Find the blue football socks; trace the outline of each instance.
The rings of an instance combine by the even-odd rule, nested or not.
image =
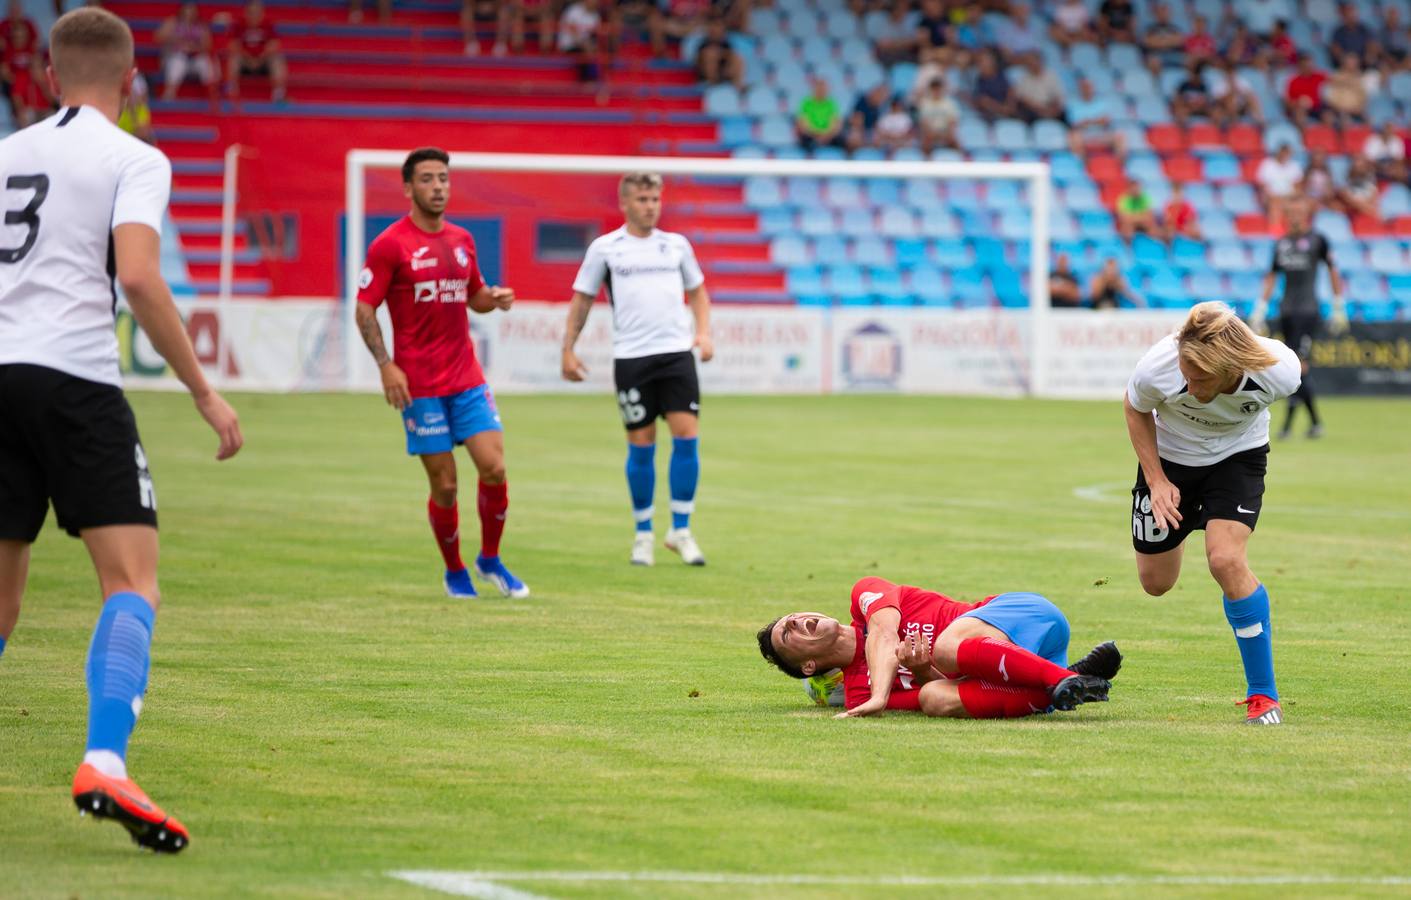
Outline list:
[[[4,637],[0,637],[0,657],[3,657],[3,655],[7,641]]]
[[[1269,596],[1262,584],[1249,596],[1236,600],[1224,596],[1224,608],[1226,617],[1234,631],[1244,667],[1248,688],[1248,695],[1261,694],[1277,701],[1273,662]]]
[[[643,446],[629,444],[629,452],[626,464],[626,473],[636,524],[636,530],[640,532],[652,532],[653,503],[655,487],[655,444]]]
[[[673,438],[673,451],[670,463],[669,474],[673,529],[683,529],[689,527],[689,519],[694,507],[694,498],[699,477],[700,466],[698,452],[699,438]]]
[[[90,644],[86,671],[90,703],[87,751],[112,751],[119,759],[125,759],[129,738],[137,720],[148,679],[150,642],[156,613],[143,597],[134,593],[117,593],[108,598],[103,607]]]

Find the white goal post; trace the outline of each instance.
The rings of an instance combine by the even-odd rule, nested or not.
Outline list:
[[[755,176],[876,179],[926,179],[1009,180],[1027,183],[1031,225],[1029,271],[1029,326],[1033,335],[1044,334],[1049,320],[1049,223],[1051,187],[1048,163],[1038,162],[885,161],[845,161],[539,154],[451,152],[450,168],[457,172],[505,172],[618,175],[631,171],[651,171],[666,176],[697,176],[743,178]],[[345,316],[344,344],[349,388],[360,383],[360,376],[370,373],[370,360],[358,335],[354,318],[357,284],[366,248],[365,180],[368,169],[399,170],[408,150],[353,149],[346,157]],[[1046,340],[1030,340],[1028,393],[1039,393],[1045,384]],[[570,286],[564,285],[565,298]]]

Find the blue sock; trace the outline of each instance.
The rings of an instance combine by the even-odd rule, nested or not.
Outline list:
[[[106,600],[94,632],[87,661],[87,681],[90,701],[87,751],[107,750],[124,759],[130,735],[135,725],[148,679],[150,641],[156,612],[140,595],[133,593],[116,593]]]
[[[0,636],[0,657],[2,657],[4,652],[5,647],[7,642],[6,638]]]
[[[636,530],[640,532],[652,532],[653,503],[655,487],[655,444],[643,446],[629,444],[629,452],[626,464],[626,473],[636,524]]]
[[[674,438],[672,455],[669,470],[671,509],[674,529],[680,529],[689,527],[689,519],[694,507],[694,498],[699,477],[698,438]]]
[[[1234,631],[1245,671],[1249,694],[1262,694],[1276,700],[1278,696],[1275,684],[1272,649],[1269,596],[1262,583],[1253,593],[1243,599],[1234,600],[1224,597],[1224,608],[1226,617]]]

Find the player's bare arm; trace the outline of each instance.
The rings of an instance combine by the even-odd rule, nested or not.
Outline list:
[[[686,296],[694,317],[695,331],[693,346],[700,349],[700,362],[709,362],[713,357],[713,342],[710,329],[710,299],[704,283],[694,289],[686,291]]]
[[[1179,511],[1180,495],[1179,489],[1166,478],[1158,453],[1155,420],[1152,413],[1143,413],[1133,407],[1124,393],[1123,403],[1130,439],[1151,493],[1153,519],[1158,528],[1172,528],[1183,519]]]
[[[1328,269],[1333,296],[1333,305],[1331,314],[1328,320],[1330,330],[1335,334],[1340,334],[1348,330],[1348,322],[1344,304],[1345,292],[1345,283],[1336,265],[1330,263]]]
[[[477,293],[469,298],[468,305],[471,310],[478,313],[487,313],[497,310],[510,310],[516,295],[512,288],[500,286],[483,285]]]
[[[574,352],[575,345],[585,325],[594,301],[593,296],[575,290],[569,304],[562,354],[562,374],[565,379],[574,382],[580,382],[586,379],[588,370]]]
[[[869,620],[865,651],[871,682],[871,697],[865,702],[836,716],[840,718],[870,716],[884,713],[899,665],[897,652],[902,644],[897,632],[901,619],[900,611],[894,608],[887,608],[876,611]]]
[[[237,413],[208,383],[197,359],[168,287],[160,272],[160,236],[152,227],[143,224],[125,223],[113,228],[113,245],[117,279],[123,290],[134,316],[157,350],[192,396],[199,413],[219,437],[217,460],[224,460],[236,455],[243,443]]]
[[[411,402],[407,376],[392,360],[386,349],[380,324],[377,320],[375,309],[366,303],[359,302],[356,306],[355,317],[360,334],[378,367],[386,401],[396,409],[405,409]]]

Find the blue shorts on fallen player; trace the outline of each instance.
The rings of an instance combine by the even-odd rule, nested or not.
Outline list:
[[[407,439],[407,454],[418,455],[451,452],[456,445],[481,432],[503,430],[494,398],[487,383],[454,395],[413,399],[410,406],[400,412]]]
[[[1011,642],[1059,666],[1066,667],[1070,632],[1069,624],[1061,611],[1050,601],[1038,594],[1025,592],[1014,592],[997,595],[985,605],[964,613],[960,617],[974,617],[1004,632]]]

